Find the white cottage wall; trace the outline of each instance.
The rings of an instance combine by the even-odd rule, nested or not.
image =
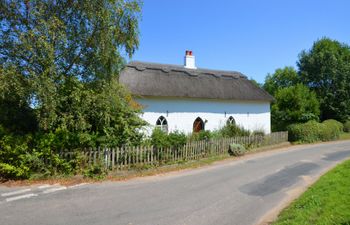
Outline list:
[[[205,130],[215,130],[220,128],[225,125],[229,117],[233,116],[237,124],[252,131],[257,130],[264,130],[265,133],[271,133],[270,110],[270,102],[241,101],[217,100],[182,98],[169,98],[141,97],[136,99],[144,108],[141,117],[151,125],[148,127],[147,132],[151,132],[155,125],[157,120],[160,116],[164,116],[168,123],[168,128],[169,132],[178,130],[187,133],[191,133],[193,129],[193,123],[198,116],[205,122]]]

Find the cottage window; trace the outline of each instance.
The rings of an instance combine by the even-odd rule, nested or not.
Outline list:
[[[204,124],[203,120],[199,117],[197,117],[193,124],[193,132],[201,132],[199,131],[204,130]]]
[[[235,119],[231,116],[230,116],[227,121],[227,124],[230,125],[235,125],[236,124]]]
[[[157,121],[156,124],[157,127],[161,130],[166,133],[168,133],[168,126],[166,118],[162,116],[160,116]]]

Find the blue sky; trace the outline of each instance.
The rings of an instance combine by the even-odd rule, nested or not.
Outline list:
[[[296,66],[298,55],[302,50],[311,48],[313,42],[322,37],[329,37],[350,44],[350,0],[344,0],[215,0],[144,0],[142,19],[140,25],[140,46],[132,60],[182,65],[185,49],[193,50],[196,60],[196,66],[202,68],[238,71],[262,83],[267,73],[273,73],[276,68],[287,66]]]

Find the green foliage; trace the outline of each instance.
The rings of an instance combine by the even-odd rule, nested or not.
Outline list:
[[[0,122],[8,131],[13,132],[19,134],[25,134],[29,132],[37,131],[37,122],[34,110],[30,108],[28,103],[26,99],[29,93],[27,81],[19,74],[14,67],[9,67],[8,69],[4,69],[1,65],[0,70]]]
[[[341,123],[337,121],[333,120],[327,120],[322,123],[319,123],[315,121],[310,121],[306,123],[300,124],[293,124],[288,127],[289,137],[290,141],[296,142],[307,143],[311,143],[319,141],[328,141],[335,140],[339,139],[341,132],[342,134],[343,127]]]
[[[312,120],[318,120],[320,114],[319,105],[317,98],[315,93],[310,91],[307,87],[301,84],[296,84],[298,85],[280,89],[276,92],[275,96],[276,102],[273,104],[271,112],[272,116],[272,130],[276,131],[280,131],[285,130],[288,125],[295,123],[303,123]]]
[[[84,147],[135,145],[141,142],[142,136],[139,130],[145,123],[137,115],[140,111],[139,105],[134,102],[129,92],[118,83],[118,75],[125,62],[123,55],[131,56],[139,45],[138,30],[138,22],[140,18],[141,4],[138,0],[84,1],[9,1],[0,2],[0,22],[2,26],[0,32],[0,128],[0,150],[1,175],[7,178],[27,178],[35,174],[74,173],[81,162],[78,156],[70,161],[62,160],[57,153],[61,149],[68,149],[74,151]]]
[[[265,131],[262,129],[256,129],[258,130],[254,130],[252,134],[252,135],[259,136],[265,136]]]
[[[185,145],[187,141],[187,137],[184,133],[177,131],[169,133],[168,138],[170,146],[177,148],[181,147]]]
[[[343,126],[344,126],[344,130],[343,128],[344,132],[346,132],[350,133],[350,121],[349,120],[345,122]]]
[[[8,134],[3,135],[0,139],[0,159],[1,169],[0,178],[5,179],[18,179],[29,178],[35,174],[49,175],[62,174],[72,174],[78,166],[74,160],[68,162],[67,160],[61,159],[57,153],[58,149],[55,145],[58,141],[55,135],[51,133],[47,134],[36,134],[35,136],[29,135],[23,136],[19,136]]]
[[[343,131],[343,125],[342,123],[332,119],[328,120],[326,120],[322,122],[323,128],[324,128],[321,133],[321,139],[322,141],[335,140],[339,139],[340,135]]]
[[[222,137],[229,137],[244,136],[248,136],[250,135],[250,131],[245,129],[244,128],[239,126],[235,124],[226,124],[225,126],[220,129],[220,134],[221,132]]]
[[[158,148],[170,147],[170,145],[168,141],[168,137],[167,133],[163,132],[161,129],[157,128],[155,128],[152,133],[151,138],[151,145]]]
[[[139,141],[140,137],[137,131],[144,123],[136,116],[139,110],[129,94],[118,82],[118,75],[124,64],[122,54],[127,53],[130,57],[138,46],[138,22],[140,15],[140,3],[136,1],[72,1],[68,2],[60,1],[35,1],[5,1],[1,6],[1,20],[2,28],[0,32],[1,61],[0,76],[0,123],[13,133],[24,133],[40,131],[46,133],[53,132],[57,129],[83,136],[87,133],[94,133],[104,145],[123,145],[135,141]]]
[[[328,127],[332,127],[332,129],[333,129],[340,133],[343,132],[344,126],[342,123],[333,119],[328,119],[330,120],[326,120],[322,122],[322,123]]]
[[[318,98],[320,103],[321,117],[323,120],[332,118],[344,122],[350,116],[350,47],[347,45],[327,38],[323,38],[315,42],[310,50],[301,52],[299,59],[298,65],[302,82],[316,92]]]
[[[229,154],[235,156],[241,156],[245,154],[246,150],[244,146],[239,144],[237,144],[233,143],[235,144],[230,144],[229,149]]]
[[[210,140],[212,137],[212,132],[208,130],[202,130],[199,132],[195,132],[191,134],[188,138],[189,141],[195,141]]]
[[[105,168],[104,168],[102,164],[91,165],[88,169],[87,168],[84,172],[84,177],[92,178],[97,179],[102,179],[106,177],[107,176],[107,172]]]
[[[3,179],[23,178],[28,178],[28,171],[29,169],[25,167],[16,167],[12,165],[5,163],[0,163],[0,171],[1,177],[0,175],[0,180]]]
[[[276,69],[274,73],[272,74],[268,74],[265,79],[265,84],[264,82],[263,88],[272,95],[274,96],[276,92],[280,89],[296,85],[301,82],[300,81],[297,71],[292,67],[285,67],[281,69]]]
[[[151,137],[151,145],[152,145],[157,148],[170,148],[168,147],[178,148],[185,145],[187,140],[187,136],[183,133],[178,131],[172,132],[168,134],[164,132],[158,128],[157,128],[153,130]]]

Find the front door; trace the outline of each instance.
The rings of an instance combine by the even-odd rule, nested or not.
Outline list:
[[[204,124],[203,120],[199,117],[194,121],[193,126],[193,132],[194,132],[196,133],[202,131],[200,130],[204,130]]]

